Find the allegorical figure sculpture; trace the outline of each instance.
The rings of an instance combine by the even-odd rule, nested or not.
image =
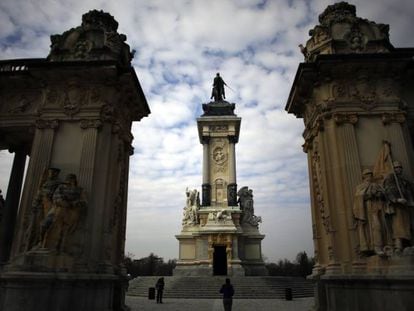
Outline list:
[[[57,187],[61,184],[61,180],[59,178],[60,169],[54,168],[48,168],[43,174],[41,182],[38,190],[34,200],[32,204],[32,218],[29,227],[27,235],[27,245],[26,249],[28,250],[34,247],[36,248],[41,247],[41,243],[43,239],[48,225],[46,224],[48,223],[47,216],[53,205],[53,195]]]
[[[361,254],[368,255],[376,254],[380,255],[384,254],[383,249],[384,243],[383,234],[386,238],[388,236],[385,221],[384,209],[385,199],[383,187],[373,181],[373,173],[370,169],[366,169],[362,172],[363,182],[356,187],[353,208],[353,215],[356,222],[357,233],[359,241],[359,249]]]
[[[392,229],[392,235],[394,242],[394,247],[396,252],[401,252],[406,245],[410,243],[411,237],[411,226],[410,209],[414,207],[414,199],[413,190],[409,181],[402,176],[403,169],[401,163],[396,160],[393,164],[393,172],[384,179],[384,188],[388,203],[386,211],[391,217]]]
[[[213,81],[213,85],[211,98],[215,97],[214,98],[214,101],[222,101],[224,98],[225,100],[225,94],[224,85],[228,86],[227,85],[221,77],[219,73],[217,73],[216,76]]]
[[[200,206],[200,202],[199,193],[196,189],[190,191],[187,187],[186,192],[186,207],[184,208],[182,224],[185,225],[194,225],[199,223],[198,217],[197,216],[197,212]]]
[[[48,225],[42,242],[42,247],[50,249],[65,252],[67,251],[67,245],[71,235],[75,232],[81,216],[86,207],[86,202],[82,188],[78,186],[76,175],[72,174],[68,174],[64,182],[57,187],[53,195],[53,207],[49,211],[46,217]]]
[[[250,189],[246,186],[240,189],[238,193],[239,198],[238,203],[240,203],[240,208],[242,212],[242,216],[241,223],[246,223],[257,227],[258,223],[262,221],[260,216],[255,216],[254,213],[253,194],[253,190]]]

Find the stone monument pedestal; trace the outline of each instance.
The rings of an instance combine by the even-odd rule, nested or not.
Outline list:
[[[241,121],[234,113],[235,105],[221,99],[207,104],[203,104],[204,115],[197,119],[200,142],[203,144],[203,169],[202,202],[200,206],[198,190],[187,191],[187,203],[184,209],[183,225],[181,233],[175,237],[179,240],[179,258],[173,275],[190,276],[226,275],[233,276],[255,276],[268,275],[262,258],[261,243],[264,236],[260,234],[258,227],[261,218],[254,215],[252,190],[244,187],[237,192],[236,173],[236,162],[235,145],[238,141]]]

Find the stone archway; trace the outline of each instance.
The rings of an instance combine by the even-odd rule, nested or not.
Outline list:
[[[126,276],[123,266],[128,182],[129,156],[133,153],[131,125],[150,113],[148,105],[130,61],[132,57],[124,35],[117,33],[118,22],[107,13],[95,10],[83,15],[81,26],[51,37],[52,49],[47,59],[39,59],[0,61],[0,149],[12,149],[16,153],[6,198],[5,213],[0,228],[0,258],[3,262],[0,284],[0,309],[35,310],[41,301],[43,310],[50,311],[59,309],[62,304],[73,310],[124,310]],[[30,156],[23,192],[19,203],[26,153]]]

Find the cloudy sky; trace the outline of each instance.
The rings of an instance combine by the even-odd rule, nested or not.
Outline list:
[[[81,15],[92,9],[101,9],[112,14],[119,23],[119,32],[127,35],[129,45],[137,51],[133,63],[151,110],[151,115],[133,126],[135,154],[131,158],[126,251],[140,258],[152,252],[167,259],[178,257],[178,243],[174,236],[180,232],[182,211],[185,204],[185,187],[201,189],[201,173],[202,147],[199,143],[195,119],[202,114],[201,104],[209,101],[212,80],[216,72],[220,72],[225,81],[235,91],[227,90],[227,100],[236,103],[236,114],[242,118],[240,140],[236,148],[238,187],[248,186],[254,190],[255,213],[264,219],[259,229],[266,235],[262,245],[264,255],[270,262],[284,258],[293,259],[300,250],[313,256],[306,155],[301,151],[303,122],[286,113],[284,109],[298,64],[304,60],[297,45],[308,40],[308,31],[318,22],[317,17],[333,1],[313,0],[121,0],[114,1],[98,0],[70,1],[66,0],[0,0],[0,59],[27,58],[40,58],[48,56],[51,34],[60,34],[69,29],[81,25]],[[411,0],[360,0],[349,2],[357,5],[357,15],[376,22],[390,24],[391,42],[397,47],[414,46],[412,35],[414,4]],[[12,159],[7,151],[0,151],[0,187],[5,193]]]

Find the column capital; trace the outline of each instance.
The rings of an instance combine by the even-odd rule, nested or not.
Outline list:
[[[83,129],[91,128],[95,128],[97,129],[101,128],[103,123],[102,122],[100,119],[84,119],[80,121],[80,127]]]
[[[334,121],[335,119],[336,124],[341,125],[345,123],[356,124],[358,121],[358,115],[355,113],[335,113],[333,116]]]
[[[383,113],[381,118],[384,125],[388,125],[392,123],[403,123],[407,120],[406,119],[405,113],[401,112],[396,112],[398,113]]]
[[[59,125],[59,121],[55,119],[53,120],[37,119],[35,122],[35,124],[36,128],[41,129],[53,129],[53,130],[57,129]]]

